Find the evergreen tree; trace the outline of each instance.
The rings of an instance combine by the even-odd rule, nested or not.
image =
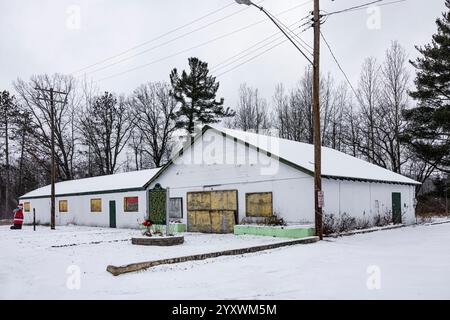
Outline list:
[[[416,68],[417,72],[415,83],[417,89],[409,94],[419,102],[417,107],[404,112],[405,119],[409,122],[408,129],[403,137],[417,156],[430,164],[443,171],[449,172],[450,159],[450,44],[450,0],[446,0],[445,4],[449,11],[443,13],[442,18],[438,18],[436,22],[438,29],[437,33],[433,35],[431,44],[415,48],[420,52],[421,56],[410,63]]]
[[[234,116],[234,112],[228,108],[224,108],[224,98],[220,99],[220,101],[216,101],[216,96],[220,83],[216,82],[216,78],[209,75],[208,64],[194,57],[188,59],[190,70],[189,74],[184,70],[180,76],[176,68],[172,70],[170,76],[172,87],[172,94],[176,101],[181,105],[179,109],[175,114],[176,124],[177,128],[183,128],[191,135],[194,131],[194,124],[197,122],[204,124],[220,122],[220,118]]]

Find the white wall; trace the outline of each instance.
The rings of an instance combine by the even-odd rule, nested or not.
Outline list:
[[[156,183],[160,183],[164,188],[170,186],[170,197],[183,197],[183,220],[186,224],[187,216],[187,192],[198,191],[223,190],[238,190],[238,203],[239,221],[246,216],[245,205],[245,194],[253,192],[273,192],[273,210],[289,222],[300,222],[311,223],[314,217],[312,200],[313,192],[313,177],[282,163],[240,143],[209,130],[204,134],[203,138],[190,148],[149,187],[154,188]]]
[[[309,175],[234,141],[233,139],[209,130],[204,135],[202,139],[198,141],[190,148],[149,187],[153,188],[157,182],[164,187],[170,186],[171,190],[171,197],[183,197],[183,220],[186,224],[187,210],[187,192],[198,191],[223,190],[238,190],[239,221],[245,217],[245,194],[253,192],[272,192],[274,211],[288,222],[293,223],[312,223],[314,219],[313,188],[313,178]],[[323,179],[323,188],[325,196],[325,203],[324,212],[337,214],[346,212],[356,217],[367,216],[370,220],[376,211],[375,200],[378,200],[380,214],[386,210],[392,210],[392,192],[401,192],[403,220],[407,223],[415,223],[414,205],[414,186],[378,183],[359,182],[344,180],[333,180]]]
[[[392,212],[392,192],[401,192],[402,219],[404,223],[415,223],[414,192],[414,186],[393,184],[360,182],[341,180],[337,180],[323,179],[324,203],[324,212],[330,214],[339,214],[346,213],[359,218],[365,217],[371,221],[374,215],[378,213],[383,214],[386,212]],[[376,204],[378,200],[378,209]]]
[[[239,221],[245,217],[245,194],[255,192],[273,192],[273,211],[289,223],[314,223],[313,177],[303,172],[240,143],[236,142],[231,138],[222,136],[214,131],[209,130],[155,181],[148,188],[153,188],[157,182],[164,188],[170,187],[170,197],[183,197],[183,222],[187,223],[187,193],[195,191],[228,190],[237,190]],[[323,188],[325,196],[324,212],[337,214],[345,212],[357,217],[372,216],[377,211],[374,200],[378,200],[380,213],[392,209],[392,192],[400,192],[404,223],[415,223],[414,206],[414,186],[323,179]],[[58,199],[68,199],[69,213],[57,213],[57,224],[65,224],[72,223],[80,225],[109,227],[109,200],[116,200],[117,227],[136,228],[146,215],[146,191],[58,198],[55,205],[58,210]],[[50,198],[44,199],[30,200],[32,207],[36,208],[37,221],[41,223],[50,223]],[[123,213],[123,200],[124,196],[139,196],[139,213]],[[90,213],[90,198],[102,198],[103,213]],[[32,222],[32,214],[25,214],[26,223]],[[261,143],[275,143],[269,140]]]
[[[116,200],[116,226],[122,228],[138,228],[140,222],[142,222],[146,214],[146,191],[138,191],[136,192],[130,192],[114,193],[99,195],[89,195],[62,197],[56,197],[56,225],[63,225],[72,224],[88,226],[92,226],[109,227],[109,200]],[[32,223],[33,219],[33,208],[36,208],[36,223],[50,223],[50,198],[22,200],[20,202],[30,202],[31,206],[31,213],[25,213],[25,223]],[[139,197],[139,212],[124,212],[124,197],[135,197]],[[94,213],[90,213],[90,199],[102,198],[102,212]],[[68,213],[59,213],[59,200],[68,200]]]

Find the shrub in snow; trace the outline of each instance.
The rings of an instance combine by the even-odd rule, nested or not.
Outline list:
[[[357,223],[356,218],[351,216],[346,213],[343,213],[339,218],[339,227],[338,231],[339,233],[346,232],[356,229],[357,225]]]
[[[323,233],[327,235],[334,234],[338,232],[337,229],[337,220],[334,214],[326,214],[326,212],[323,216]]]
[[[392,220],[392,214],[390,211],[386,211],[382,214],[378,213],[373,216],[373,225],[377,227],[382,227],[391,224]]]
[[[363,214],[363,218],[361,218],[357,219],[356,224],[356,229],[360,230],[365,229],[367,229],[371,227],[371,223],[369,219],[365,217],[365,211]]]

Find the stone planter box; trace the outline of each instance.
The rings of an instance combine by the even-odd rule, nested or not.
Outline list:
[[[179,245],[184,243],[184,237],[182,236],[162,237],[159,237],[153,236],[155,237],[146,237],[132,238],[132,244],[136,245],[155,246],[170,246]]]

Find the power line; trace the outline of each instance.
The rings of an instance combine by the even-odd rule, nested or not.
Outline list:
[[[119,60],[102,67],[96,69],[91,71],[86,72],[85,74],[93,74],[111,67],[121,63],[154,50],[174,42],[177,40],[181,39],[194,33],[205,29],[217,23],[225,20],[248,9],[249,8],[245,8],[221,18],[213,21],[188,32],[182,34],[164,42],[149,48],[136,53],[130,56],[125,57]],[[306,4],[300,4],[280,13],[281,14],[290,11],[294,10]],[[262,20],[258,23],[262,23],[266,20]],[[260,3],[264,1],[260,1]],[[306,2],[309,3],[310,1]]]
[[[344,76],[344,77],[349,85],[354,94],[356,99],[361,103],[361,102],[357,93],[347,75],[343,69],[337,58],[332,50],[330,45],[325,38],[322,32],[320,32],[320,34],[325,43],[329,50],[332,56],[338,67]]]
[[[125,50],[115,55],[109,57],[87,66],[79,69],[71,73],[74,74],[92,68],[92,67],[114,59],[132,51],[162,38],[175,32],[185,28],[195,23],[215,14],[235,4],[232,2],[220,8],[210,12],[185,24],[175,28],[167,32],[162,34],[142,43]],[[246,10],[244,9],[236,12],[236,14],[240,12]]]
[[[240,67],[241,66],[246,64],[252,61],[266,53],[272,50],[288,41],[288,39],[286,39],[272,46],[258,54],[248,59],[228,70],[216,75],[216,77],[219,77],[228,73]]]
[[[126,74],[133,71],[149,66],[154,64],[168,59],[198,48],[204,46],[208,44],[224,38],[231,35],[265,22],[267,20],[261,20],[226,34],[200,44],[178,52],[174,54],[155,60],[149,62],[115,74],[97,80],[97,82],[103,81],[109,79]],[[313,1],[310,0],[303,3],[282,11],[277,14],[279,16],[303,6]],[[92,73],[101,70],[95,70],[88,73]],[[100,68],[105,69],[106,67]],[[118,63],[113,63],[116,64]]]
[[[346,9],[341,10],[332,12],[331,13],[327,13],[324,15],[330,16],[336,14],[342,13],[350,11],[357,9],[361,9],[361,8],[375,4],[384,1],[382,0],[377,0],[367,3],[356,6],[351,7]]]
[[[364,9],[368,8],[373,4],[384,1],[386,0],[379,0],[373,2],[364,4],[364,5],[357,6],[350,8],[334,12],[329,13],[325,13],[325,14],[321,16],[325,16],[327,17],[331,15],[342,13],[358,11]],[[390,5],[403,2],[405,2],[408,0],[394,0],[396,1],[385,2],[387,3],[383,3],[376,5],[379,7]]]
[[[249,47],[237,54],[221,62],[214,66],[211,70],[211,72],[216,72],[239,61],[255,52],[256,52],[279,40],[285,36],[283,35],[282,35],[278,37],[273,40],[266,43],[261,46],[257,47],[258,45],[267,41],[267,40],[280,33],[277,33],[265,39]],[[302,33],[304,31],[300,31],[298,34]],[[296,34],[294,33],[294,35],[298,35]],[[292,24],[295,25],[296,23]]]
[[[272,17],[275,20],[283,27],[287,30],[290,35],[294,35],[293,36],[294,41],[305,49],[308,53],[312,55],[312,54],[309,50],[309,49],[313,50],[312,46],[302,39],[297,35],[295,35],[293,30],[290,29],[290,25],[289,27],[287,26],[280,20],[276,17],[270,13],[269,13]],[[299,39],[300,41],[300,42],[298,41]]]
[[[210,71],[213,72],[217,71],[217,70],[234,63],[254,52],[265,47],[270,44],[284,37],[285,36],[280,33],[282,32],[276,32],[270,36],[263,39],[263,40],[259,41],[236,54],[226,59],[215,65],[214,66]],[[280,34],[282,35],[280,36],[275,38],[274,40],[267,42],[267,40],[269,40]],[[291,27],[299,22],[296,22],[290,25]],[[266,43],[263,45],[258,47],[261,43]],[[246,54],[242,56],[243,53],[248,53]],[[252,49],[256,47],[257,47],[256,49],[252,50]]]

